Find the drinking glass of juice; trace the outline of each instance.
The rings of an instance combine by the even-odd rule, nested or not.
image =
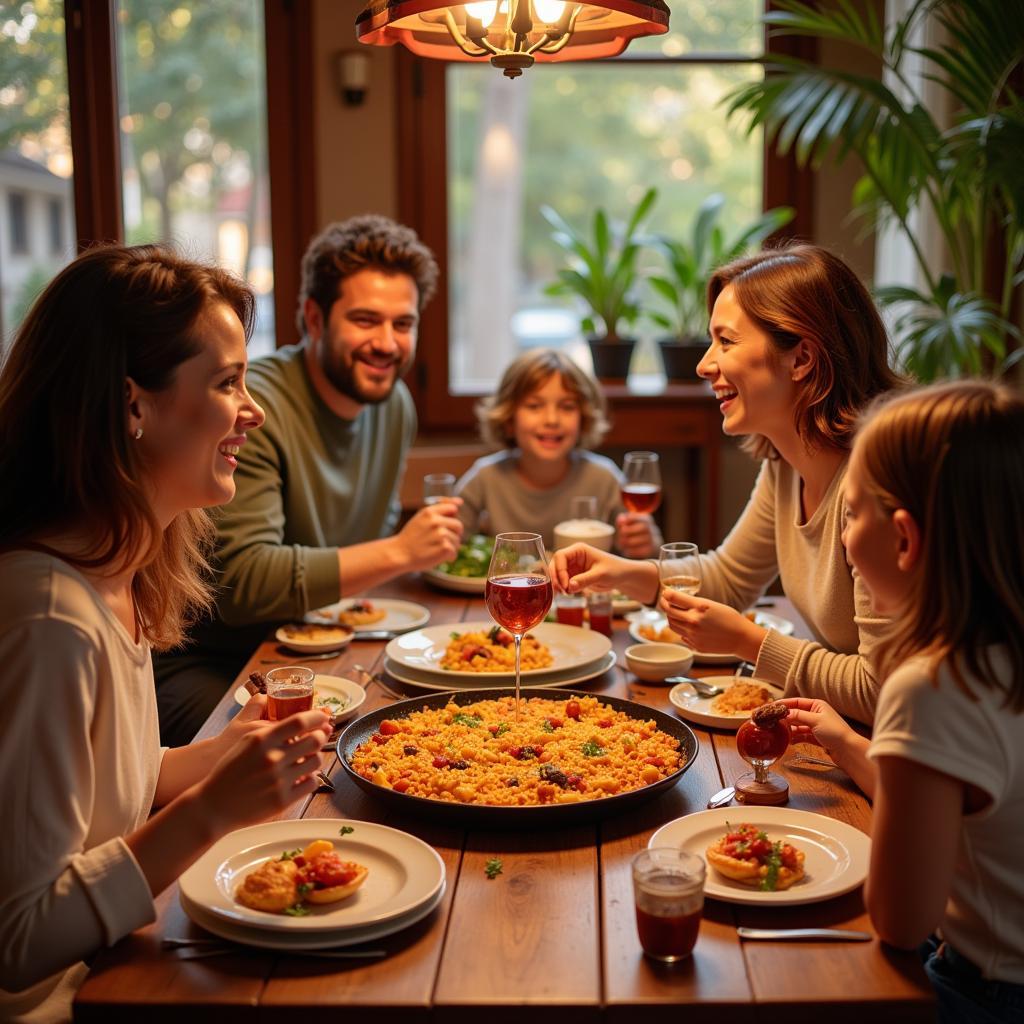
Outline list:
[[[697,939],[704,901],[705,864],[702,858],[674,847],[656,847],[643,850],[633,859],[632,866],[638,936],[645,955],[668,964],[690,957]]]
[[[314,692],[314,672],[307,667],[297,666],[287,666],[273,669],[266,674],[267,710],[267,718],[272,721],[277,721],[312,708]]]
[[[623,504],[628,512],[640,514],[652,514],[660,506],[662,491],[659,458],[658,453],[645,451],[626,452],[623,464],[623,481],[621,487],[621,496]]]

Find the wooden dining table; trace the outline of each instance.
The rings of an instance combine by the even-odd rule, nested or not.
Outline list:
[[[205,933],[184,914],[175,885],[157,897],[157,919],[98,955],[73,1007],[76,1022],[290,1022],[341,1011],[362,1024],[426,1021],[448,1024],[659,1021],[718,1022],[751,1019],[800,1022],[914,1022],[934,1019],[933,999],[916,954],[893,950],[875,938],[868,942],[742,941],[736,926],[872,928],[859,890],[822,902],[792,907],[751,906],[707,900],[695,952],[688,960],[668,966],[643,956],[636,932],[630,861],[662,824],[706,808],[709,797],[748,769],[736,750],[735,733],[694,727],[700,752],[677,786],[644,804],[567,828],[494,831],[405,815],[352,783],[330,752],[323,765],[337,788],[296,802],[281,818],[353,819],[395,826],[429,843],[444,860],[448,883],[442,903],[425,920],[372,945],[387,950],[380,960],[337,960],[238,946],[221,955],[193,958],[196,948],[165,949],[164,938],[202,938]],[[844,773],[834,768],[800,767],[784,760],[781,767],[790,787],[789,807],[815,812],[870,832],[870,804]],[[486,619],[481,597],[438,590],[412,574],[370,595],[415,600],[429,609],[432,625]],[[621,618],[613,630],[619,665],[572,691],[621,697],[673,714],[667,686],[642,683],[624,669],[623,649],[633,642]],[[354,640],[332,661],[308,662],[322,672],[344,675],[358,664],[375,673],[381,669],[385,642]],[[271,665],[303,662],[269,639],[255,651],[239,679]],[[232,686],[197,738],[218,733],[238,710]],[[375,682],[369,684],[363,712],[393,703],[394,697]],[[810,635],[789,602],[780,597],[769,610],[795,622],[798,635]],[[387,688],[402,697],[422,692],[384,677]],[[490,879],[484,867],[494,858],[501,859],[502,873]]]

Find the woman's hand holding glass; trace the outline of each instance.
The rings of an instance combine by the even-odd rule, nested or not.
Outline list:
[[[659,535],[651,515],[626,512],[622,512],[615,518],[616,536],[616,547],[625,557],[634,559],[650,557],[656,554],[657,546],[656,539]]]
[[[266,819],[290,806],[294,801],[315,791],[318,784],[313,774],[321,768],[320,749],[333,731],[331,714],[319,709],[303,712],[274,723],[259,718],[265,704],[265,697],[256,694],[223,732],[224,752],[207,776],[194,788],[200,809],[215,835],[219,835]]]
[[[687,645],[698,651],[710,654],[734,654],[747,661],[756,662],[761,644],[767,631],[729,606],[698,596],[692,596],[666,587],[662,591],[658,606],[666,613],[669,628],[680,636]]]

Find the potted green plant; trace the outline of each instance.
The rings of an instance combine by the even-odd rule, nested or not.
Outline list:
[[[854,190],[857,211],[871,229],[895,223],[911,247],[925,286],[875,289],[880,302],[895,305],[894,338],[903,366],[922,380],[1007,368],[1021,356],[1020,348],[1007,358],[1008,343],[1021,335],[1010,319],[1024,292],[1024,174],[1020,173],[1024,143],[1024,106],[1019,87],[1023,67],[1024,5],[995,0],[919,0],[887,30],[869,4],[863,13],[848,1],[826,9],[792,0],[778,0],[764,19],[773,33],[839,40],[872,54],[899,84],[893,89],[875,77],[794,58],[775,57],[763,80],[739,87],[727,99],[730,112],[752,113],[751,127],[763,127],[782,152],[794,151],[799,163],[820,167],[827,157],[856,153],[866,170]],[[912,217],[917,209],[930,210],[943,237],[945,265],[936,273]],[[937,124],[906,65],[920,62],[920,79],[946,94],[933,107],[952,111],[950,128]],[[946,36],[936,47],[916,44],[917,30],[932,17]]]
[[[790,207],[781,207],[765,212],[727,241],[723,230],[718,221],[726,199],[721,193],[713,193],[705,199],[698,210],[687,238],[677,239],[662,235],[656,236],[656,242],[665,259],[665,272],[648,277],[651,288],[665,302],[665,308],[646,311],[646,316],[669,334],[658,341],[666,376],[671,380],[697,380],[696,367],[708,343],[708,319],[706,299],[708,281],[715,268],[760,245],[768,236],[788,223],[795,213]]]
[[[575,296],[585,304],[587,312],[581,319],[581,327],[589,342],[596,377],[606,379],[624,379],[627,375],[636,339],[626,333],[638,319],[640,310],[636,298],[639,277],[637,259],[643,245],[639,233],[657,198],[657,189],[646,190],[624,224],[612,224],[604,209],[600,207],[594,211],[590,238],[575,230],[551,206],[541,206],[541,213],[553,228],[552,239],[567,255],[569,265],[558,271],[558,279],[545,289],[545,294],[553,296]]]

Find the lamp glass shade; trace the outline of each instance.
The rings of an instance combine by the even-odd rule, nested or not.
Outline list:
[[[371,0],[355,20],[358,41],[372,45],[402,45],[420,56],[445,60],[470,61],[485,59],[483,54],[476,58],[462,51],[452,36],[446,22],[447,11],[463,34],[467,32],[467,9],[463,4],[438,5],[437,0]],[[614,57],[623,52],[633,38],[668,32],[670,10],[663,0],[641,3],[630,0],[609,0],[603,4],[564,4],[579,8],[569,41],[556,54],[537,50],[532,53],[538,63]],[[530,34],[530,41],[541,38],[551,23],[545,19],[562,17],[558,0],[536,0],[532,7],[534,29]],[[510,4],[500,3],[491,23],[485,25],[487,36],[499,48],[506,36]],[[471,19],[478,8],[491,7],[491,2],[469,3]]]

